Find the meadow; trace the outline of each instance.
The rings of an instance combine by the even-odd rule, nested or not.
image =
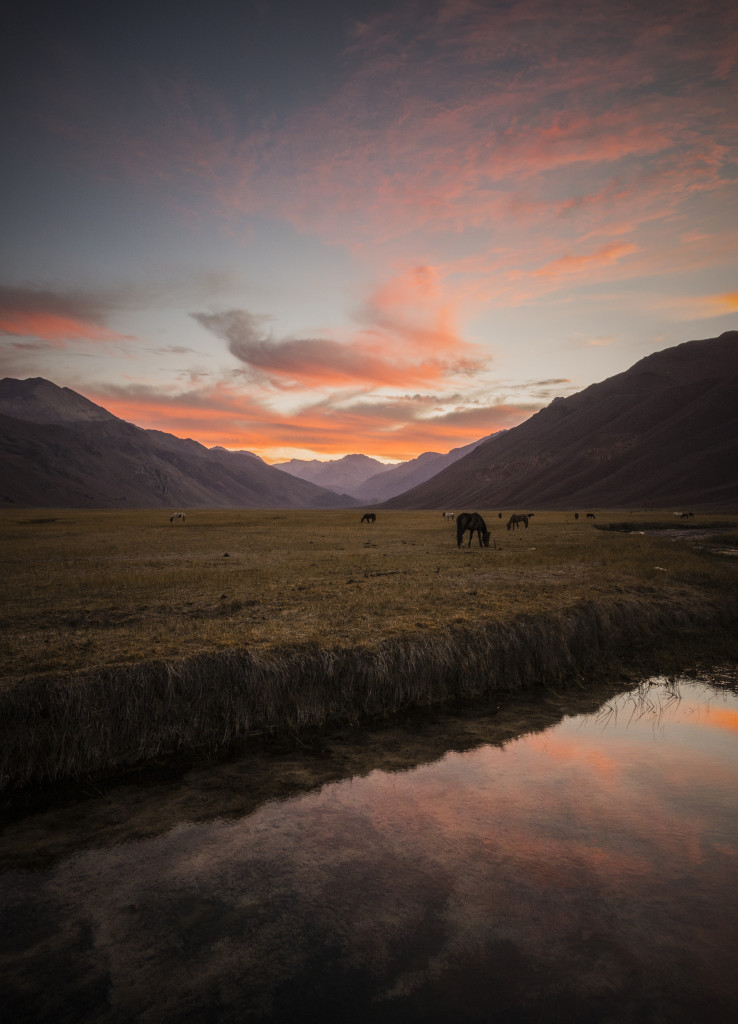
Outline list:
[[[481,510],[491,531],[490,548],[456,546],[456,527],[436,512],[379,512],[376,524],[360,523],[362,511],[187,511],[185,522],[170,522],[167,511],[4,510],[0,516],[0,560],[3,576],[0,726],[8,738],[0,779],[7,786],[114,769],[176,750],[221,749],[252,733],[283,729],[294,733],[329,722],[393,713],[400,707],[483,696],[491,691],[579,680],[603,665],[635,665],[646,655],[731,657],[735,635],[738,526],[731,516],[700,513],[688,525],[724,529],[706,537],[677,525],[670,511],[596,510],[595,522],[569,512],[537,511],[528,529],[506,530],[507,512]],[[28,754],[28,731],[35,731],[37,751]],[[630,532],[600,529],[610,524],[628,524]]]

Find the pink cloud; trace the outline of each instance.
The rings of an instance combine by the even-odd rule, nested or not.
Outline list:
[[[131,336],[126,336],[97,324],[87,322],[68,316],[41,311],[36,312],[7,310],[0,312],[0,333],[40,339],[48,342],[57,347],[64,347],[66,342],[78,340],[111,341],[129,341]]]
[[[636,245],[613,243],[602,247],[595,252],[577,256],[565,255],[549,263],[534,272],[537,276],[550,277],[558,277],[584,273],[594,266],[606,266],[638,251]]]
[[[156,429],[195,439],[207,446],[222,445],[229,448],[250,450],[269,460],[275,458],[275,452],[313,451],[327,457],[357,451],[383,458],[407,460],[428,449],[444,452],[525,420],[538,408],[523,404],[463,404],[459,395],[456,408],[444,412],[444,402],[435,395],[418,395],[379,399],[365,396],[353,399],[333,394],[287,414],[272,407],[267,399],[259,400],[247,390],[241,390],[236,377],[179,393],[138,384],[84,388],[85,395],[121,418],[148,429]]]
[[[417,266],[377,287],[360,312],[361,323],[346,339],[336,340],[332,337],[276,337],[269,327],[269,318],[241,310],[193,314],[195,321],[226,342],[232,355],[280,389],[301,386],[321,389],[354,386],[364,388],[437,386],[459,375],[469,375],[480,371],[487,361],[478,348],[462,340],[455,324],[453,303],[443,296],[437,272],[429,266]]]
[[[18,286],[0,286],[0,334],[34,338],[63,349],[68,342],[81,340],[112,342],[129,341],[130,337],[105,327],[103,321],[110,304],[109,298],[89,294],[53,292],[47,289]]]

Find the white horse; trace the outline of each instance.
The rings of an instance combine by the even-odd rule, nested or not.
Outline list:
[[[180,520],[185,521],[185,514],[182,512],[174,512],[170,517],[170,522],[174,522],[176,520]]]
[[[452,512],[443,512],[442,514],[444,520],[453,521],[456,515]]]

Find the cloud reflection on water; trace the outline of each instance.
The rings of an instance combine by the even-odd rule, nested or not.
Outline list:
[[[17,940],[4,955],[10,1007],[43,1020],[78,1007],[78,1020],[180,1020],[186,1016],[290,1020],[313,1009],[332,1021],[350,1006],[356,1020],[488,1020],[495,1012],[510,1020],[670,1020],[719,1019],[738,1007],[733,955],[738,936],[735,873],[738,850],[738,750],[719,722],[738,716],[738,698],[728,691],[718,699],[698,684],[683,684],[680,700],[665,704],[667,713],[633,716],[628,694],[616,699],[614,715],[569,718],[551,730],[445,757],[410,771],[369,773],[283,802],[267,802],[245,818],[179,825],[162,835],[71,856],[45,872],[14,871],[0,877],[4,923]]]

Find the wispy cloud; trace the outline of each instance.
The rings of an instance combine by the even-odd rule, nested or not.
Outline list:
[[[297,452],[338,456],[355,451],[389,459],[407,460],[426,450],[447,451],[499,430],[520,424],[539,408],[539,404],[493,401],[452,395],[433,394],[393,396],[329,394],[316,401],[306,402],[288,415],[273,406],[267,398],[256,399],[251,391],[242,389],[237,376],[226,380],[207,382],[180,392],[135,383],[97,386],[83,390],[86,395],[118,416],[148,428],[164,430],[185,437],[195,437],[204,444],[251,450],[269,459],[292,456]]]
[[[672,216],[696,196],[732,188],[725,171],[736,154],[732,145],[736,91],[732,68],[738,36],[738,15],[728,3],[706,7],[696,2],[605,5],[584,9],[576,0],[518,0],[502,6],[467,0],[427,5],[406,4],[357,24],[345,51],[341,88],[292,114],[263,120],[201,82],[137,77],[137,88],[149,114],[145,122],[121,111],[109,126],[85,106],[95,102],[89,90],[69,90],[75,102],[60,103],[56,122],[88,151],[179,202],[212,203],[224,217],[271,216],[358,252],[417,249],[420,232],[427,253],[455,234],[468,255],[489,253],[487,237],[480,251],[478,231],[491,232],[509,266],[528,273],[547,265],[530,284],[545,293],[574,270],[575,253],[588,245],[604,255],[614,233],[621,258],[644,241],[636,237],[644,225]],[[615,266],[616,259],[576,263],[578,274]]]
[[[105,326],[104,320],[108,312],[105,302],[98,296],[81,293],[58,293],[45,289],[0,286],[0,334],[38,339],[59,347],[64,347],[70,342],[81,341],[125,342],[130,340],[130,336],[122,334]]]
[[[191,314],[197,322],[227,343],[230,353],[255,372],[267,378],[274,387],[336,388],[354,386],[363,388],[436,386],[460,375],[468,376],[482,370],[489,360],[478,348],[464,341],[455,327],[452,305],[444,300],[436,274],[431,267],[416,267],[387,282],[373,293],[358,314],[362,321],[349,338],[338,340],[332,337],[277,337],[270,328],[270,317],[241,310]]]

